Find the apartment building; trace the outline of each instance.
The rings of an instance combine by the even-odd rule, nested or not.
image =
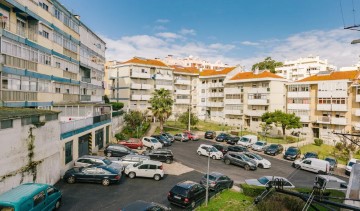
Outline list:
[[[226,81],[224,89],[225,96],[224,99],[224,109],[225,119],[230,125],[239,126],[250,130],[257,131],[261,130],[259,126],[261,122],[261,116],[266,112],[272,112],[276,110],[280,110],[285,111],[286,89],[285,85],[287,80],[275,74],[265,71],[260,73],[256,72],[241,72]]]
[[[206,120],[206,119],[219,122],[224,122],[225,118],[224,113],[224,82],[227,77],[231,77],[238,72],[242,71],[240,66],[236,67],[229,67],[219,70],[204,70],[200,72],[199,77],[198,93],[199,99],[197,111],[199,119]]]
[[[276,74],[282,77],[291,81],[295,81],[303,79],[307,77],[315,75],[320,72],[325,71],[333,71],[337,69],[334,65],[328,64],[328,63],[327,59],[323,60],[318,56],[307,56],[309,57],[302,58],[296,59],[298,60],[293,60],[285,61],[282,67],[279,67],[275,68]]]
[[[186,112],[191,108],[191,112],[196,113],[197,105],[198,101],[197,96],[197,88],[199,77],[199,69],[191,67],[171,66],[174,68],[173,74],[174,80],[173,79],[174,89],[174,98],[173,115],[175,118]]]
[[[197,57],[191,56],[183,58],[177,58],[172,55],[169,55],[162,59],[162,61],[166,64],[171,66],[174,65],[174,66],[191,67],[196,68],[200,70],[208,69],[217,70],[223,69],[225,68],[230,66],[218,60],[214,63],[212,63],[210,62]]]
[[[131,110],[147,111],[150,106],[149,101],[155,89],[165,88],[173,93],[173,69],[162,62],[158,60],[153,60],[139,57],[135,57],[118,65],[112,66],[109,72],[109,77],[113,85],[111,94],[109,98],[113,102],[123,102],[126,109]]]
[[[357,83],[360,71],[345,71],[339,72],[336,71],[332,72],[321,72],[316,75],[308,77],[296,82],[290,83],[287,86],[287,113],[294,113],[301,118],[303,125],[302,132],[306,134],[323,139],[327,141],[340,140],[337,136],[332,134],[334,131],[346,133],[358,130],[359,115],[358,111],[360,99],[357,99],[358,87]]]

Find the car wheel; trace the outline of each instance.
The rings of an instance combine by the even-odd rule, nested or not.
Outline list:
[[[300,169],[300,165],[299,164],[295,164],[294,166],[296,169]]]
[[[228,185],[228,189],[231,189],[233,186],[233,182],[232,182]]]
[[[260,168],[264,168],[263,164],[259,164],[258,167]]]
[[[154,176],[154,180],[159,181],[161,178],[162,177],[158,174],[157,174],[155,175]]]
[[[154,148],[154,146],[151,146],[151,150],[155,149]]]
[[[68,183],[71,184],[75,183],[76,180],[74,176],[70,176],[67,180]]]
[[[215,154],[214,156],[213,154],[212,159],[215,160],[216,158]]]
[[[102,181],[102,185],[107,186],[110,184],[110,180],[108,179],[103,179]]]
[[[168,164],[171,164],[172,161],[170,159],[166,159],[166,161],[164,161]]]
[[[229,165],[231,162],[229,159],[227,159],[223,162],[225,162],[225,164]]]
[[[136,176],[135,172],[131,172],[127,175],[130,176],[128,177],[132,179],[136,177]]]
[[[55,205],[55,210],[58,210],[60,208],[61,204],[61,200],[60,199],[58,200],[57,201]]]
[[[200,157],[202,155],[200,151],[197,152]]]
[[[140,150],[143,148],[139,146],[137,149]]]
[[[194,200],[191,204],[191,208],[195,208],[196,204]]]
[[[250,166],[249,165],[246,165],[244,166],[245,170],[248,170],[246,171],[250,170]]]
[[[107,152],[106,155],[107,157],[111,157],[112,155],[112,153],[111,152]]]

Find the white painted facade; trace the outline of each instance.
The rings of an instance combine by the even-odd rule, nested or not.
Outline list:
[[[213,63],[210,62],[197,57],[191,56],[183,58],[176,58],[172,55],[169,55],[162,59],[162,61],[168,65],[176,65],[184,67],[194,67],[201,70],[204,69],[215,69],[213,70],[222,69],[230,66],[227,64],[225,64],[219,60]]]

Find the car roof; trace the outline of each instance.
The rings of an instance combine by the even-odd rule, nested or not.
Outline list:
[[[306,154],[318,154],[315,152],[306,152]]]
[[[144,157],[148,158],[149,158],[149,157],[145,155],[135,154],[129,154],[124,156],[121,158],[128,157],[135,157],[146,158]]]
[[[100,159],[105,159],[105,157],[92,155],[84,155],[80,157],[76,160],[87,158]]]
[[[219,177],[225,175],[219,172],[212,172],[208,174],[215,177]],[[206,174],[205,173],[205,175],[206,175]]]
[[[201,144],[199,147],[205,146],[208,147],[214,147],[211,145],[205,144]]]
[[[265,177],[269,180],[272,180],[273,178],[276,179],[284,179],[286,181],[290,181],[284,177],[278,176],[262,176]]]
[[[231,154],[240,155],[244,155],[244,153],[242,152],[236,152],[230,151],[226,154]]]
[[[20,203],[20,204],[29,199],[28,197],[31,196],[31,200],[33,196],[34,195],[40,192],[39,190],[43,190],[47,188],[48,187],[53,187],[51,186],[46,184],[34,183],[26,183],[18,186],[0,195],[0,201],[10,203]]]
[[[179,187],[187,188],[187,189],[193,186],[194,185],[199,184],[199,183],[192,181],[188,181],[190,180],[186,181],[180,182],[175,186],[181,186]]]
[[[356,159],[353,158],[348,161],[350,162],[355,162],[355,163],[360,160]]]
[[[291,146],[287,149],[298,149],[300,148],[293,146]]]
[[[162,162],[151,160],[146,160],[142,161],[142,164],[149,164],[158,165],[162,165]]]

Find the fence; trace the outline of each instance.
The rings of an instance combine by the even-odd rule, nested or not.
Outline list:
[[[93,124],[93,117],[89,117],[91,118],[79,119],[81,120],[75,120],[68,122],[61,123],[61,133],[64,133],[76,130]]]

